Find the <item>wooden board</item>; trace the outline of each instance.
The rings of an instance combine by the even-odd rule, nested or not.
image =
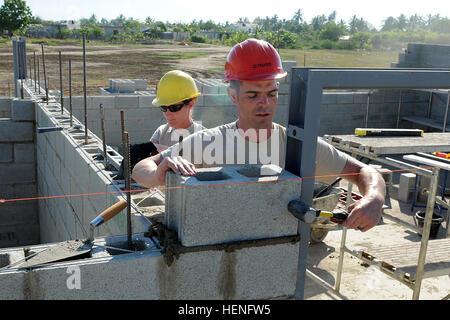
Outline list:
[[[450,152],[450,133],[424,133],[423,137],[394,137],[365,137],[354,135],[331,135],[323,137],[337,147],[341,144],[349,144],[354,147],[359,148],[367,148],[376,155],[401,154],[407,154],[419,152],[424,152],[428,153],[435,152]]]
[[[380,261],[388,264],[406,273],[410,274],[411,279],[415,278],[421,242],[414,243],[404,243],[387,247],[378,247],[362,250],[362,252],[375,258]],[[450,238],[445,239],[429,240],[428,242],[426,258],[424,268],[424,278],[445,275],[450,275]]]

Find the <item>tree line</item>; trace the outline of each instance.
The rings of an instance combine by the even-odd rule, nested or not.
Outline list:
[[[58,36],[62,38],[76,37],[83,33],[87,34],[91,38],[102,38],[105,34],[102,26],[119,26],[123,28],[123,33],[111,35],[107,40],[112,41],[137,41],[161,38],[163,32],[187,32],[191,35],[189,41],[219,44],[231,46],[250,37],[254,37],[267,40],[278,48],[349,49],[372,49],[381,50],[392,49],[396,50],[411,42],[438,44],[450,44],[450,19],[439,14],[429,15],[425,17],[415,14],[408,17],[402,14],[397,17],[389,16],[383,22],[379,30],[374,27],[364,19],[353,15],[349,21],[337,20],[335,11],[328,15],[318,15],[312,18],[309,22],[304,19],[302,9],[297,9],[291,19],[281,19],[276,14],[271,17],[258,17],[251,21],[246,17],[242,17],[235,23],[216,23],[211,20],[194,20],[189,23],[162,21],[149,17],[142,21],[122,15],[110,20],[99,18],[94,14],[90,17],[80,19],[81,29],[74,34],[71,30],[60,29]],[[24,34],[41,23],[58,23],[54,21],[46,21],[32,15],[24,0],[5,0],[3,5],[0,9],[0,28],[20,34]],[[213,40],[201,35],[201,31],[212,31],[222,33],[222,38]],[[242,29],[236,29],[236,25],[240,25]]]

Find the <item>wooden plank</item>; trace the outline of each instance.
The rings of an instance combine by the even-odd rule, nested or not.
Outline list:
[[[390,265],[403,272],[411,275],[411,279],[414,279],[417,269],[418,257],[421,243],[417,242],[415,243],[403,243],[386,247],[377,247],[361,250],[364,255],[371,256],[380,261],[382,265],[385,264]],[[445,239],[431,240],[428,243],[426,259],[424,267],[424,278],[445,275],[450,275],[450,238]]]
[[[323,137],[338,148],[340,144],[352,145],[360,149],[365,148],[378,155],[393,154],[407,154],[419,152],[431,153],[434,152],[450,152],[450,132],[440,133],[442,132],[437,132],[433,133],[424,133],[423,137],[365,137],[354,135],[328,135]]]

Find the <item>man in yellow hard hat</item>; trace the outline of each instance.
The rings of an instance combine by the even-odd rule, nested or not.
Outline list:
[[[279,79],[286,76],[277,51],[266,40],[248,39],[233,47],[228,55],[225,67],[225,80],[229,82],[228,94],[232,103],[237,106],[238,116],[237,121],[214,128],[201,131],[194,134],[156,156],[148,158],[138,163],[133,171],[133,180],[147,187],[164,184],[167,170],[173,170],[176,174],[195,175],[197,167],[225,166],[247,163],[262,164],[276,164],[283,168],[285,160],[286,129],[273,121],[278,98]],[[369,230],[379,222],[385,195],[385,184],[381,175],[374,169],[338,150],[321,139],[318,139],[316,157],[316,175],[344,175],[346,179],[357,185],[363,197],[348,208],[350,213],[343,225],[363,232]],[[183,156],[179,156],[181,149]]]

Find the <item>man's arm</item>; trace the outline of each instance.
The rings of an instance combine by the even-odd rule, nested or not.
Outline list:
[[[132,178],[139,184],[146,187],[152,187],[165,184],[165,179],[166,173],[169,169],[173,170],[176,174],[189,175],[193,175],[197,174],[195,166],[188,161],[179,156],[175,157],[162,157],[160,153],[154,156],[144,159],[136,164],[132,172]]]
[[[343,224],[346,227],[365,232],[375,226],[380,220],[382,213],[382,207],[385,201],[385,184],[384,180],[377,170],[349,156],[345,166],[341,173],[343,174],[343,178],[358,186],[360,192],[363,196],[363,198],[348,206],[349,216]]]

